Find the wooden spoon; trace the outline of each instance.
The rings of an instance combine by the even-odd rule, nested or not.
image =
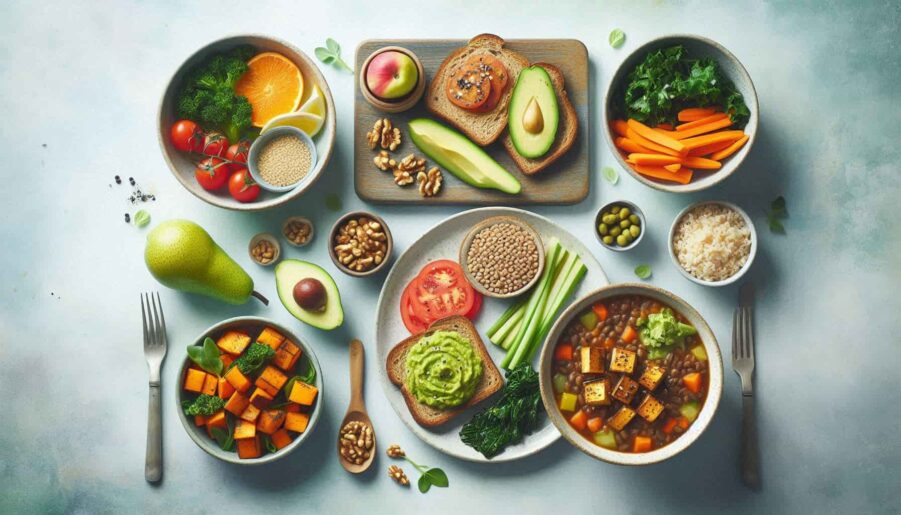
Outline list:
[[[376,453],[377,446],[374,428],[372,435],[373,444],[368,458],[360,464],[353,463],[343,458],[340,453],[341,449],[341,432],[348,423],[355,421],[361,422],[372,429],[372,423],[367,413],[363,397],[364,353],[364,346],[359,340],[355,339],[350,342],[350,370],[351,398],[347,412],[340,426],[337,444],[338,459],[344,469],[353,474],[358,474],[367,470],[372,463]]]

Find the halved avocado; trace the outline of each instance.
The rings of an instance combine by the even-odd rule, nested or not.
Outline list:
[[[323,269],[317,265],[305,261],[288,259],[281,262],[275,267],[275,274],[277,290],[280,300],[288,311],[299,320],[312,326],[324,330],[332,330],[342,325],[344,318],[344,313],[338,288],[332,277]],[[295,299],[294,294],[295,286],[304,279],[314,279],[320,282],[324,288],[326,297],[324,307],[319,310],[313,311],[302,308]]]
[[[508,115],[508,130],[513,144],[519,154],[524,157],[533,159],[545,155],[553,144],[556,137],[559,120],[558,102],[552,80],[547,71],[537,65],[522,70],[518,78],[510,101]]]

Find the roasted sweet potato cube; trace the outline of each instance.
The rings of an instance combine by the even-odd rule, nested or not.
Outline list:
[[[195,425],[199,427],[204,427],[207,423],[208,417],[204,415],[195,415],[194,417]]]
[[[257,338],[256,342],[267,345],[274,350],[278,349],[285,339],[286,337],[271,327],[266,327]]]
[[[216,395],[217,388],[218,384],[218,377],[212,374],[207,374],[204,380],[204,384],[202,389],[202,393],[208,395]]]
[[[631,374],[633,372],[636,360],[636,353],[630,350],[618,347],[614,347],[611,354],[611,360],[609,368],[611,372],[619,372],[627,374]]]
[[[659,365],[650,364],[647,367],[639,378],[639,383],[650,391],[654,391],[663,379],[666,373],[666,369]]]
[[[581,372],[584,374],[598,374],[604,372],[604,362],[603,364],[604,351],[602,347],[592,346],[584,346],[580,348],[581,360]]]
[[[281,449],[285,447],[291,443],[293,439],[290,435],[286,429],[280,429],[274,432],[271,436],[271,440],[277,449]]]
[[[602,379],[583,383],[583,396],[586,404],[594,406],[609,405],[610,403],[610,392],[609,381],[605,378]]]
[[[234,356],[240,355],[251,342],[250,336],[242,332],[230,330],[223,334],[217,341],[217,345],[221,351]]]
[[[654,422],[662,412],[664,408],[663,404],[651,395],[647,394],[640,403],[637,409],[637,414],[649,422]]]
[[[186,371],[184,386],[185,390],[197,393],[202,393],[205,382],[206,373],[196,369],[190,368]]]
[[[302,382],[303,381],[295,381],[288,398],[289,401],[302,405],[311,406],[315,400],[318,390],[316,387]]]
[[[301,349],[289,340],[286,340],[277,351],[272,361],[274,364],[283,370],[288,371],[292,369],[302,354]]]
[[[287,416],[286,412],[282,410],[265,410],[261,412],[257,422],[257,428],[260,432],[271,435],[280,429],[285,421]]]
[[[234,434],[233,436],[235,440],[245,439],[252,438],[256,436],[256,423],[244,420],[238,420],[234,430]]]
[[[284,408],[285,411],[291,413],[298,413],[302,411],[300,405],[292,402],[289,402]]]
[[[617,431],[621,431],[635,416],[635,411],[624,405],[620,410],[615,413],[612,417],[607,420],[607,425]]]
[[[212,430],[215,426],[223,429],[227,429],[227,423],[225,414],[224,410],[220,410],[213,415],[207,417],[206,426],[208,435],[212,438]]]
[[[625,404],[630,404],[639,390],[639,384],[628,376],[623,375],[619,380],[613,389],[611,396],[615,399]]]
[[[223,365],[223,370],[229,369],[228,368],[234,360],[235,359],[232,355],[224,353],[220,353],[220,360],[222,361]]]
[[[260,388],[256,388],[253,392],[250,397],[250,403],[256,407],[260,409],[264,409],[270,404],[273,399],[273,396],[269,395],[266,391]]]
[[[254,383],[257,387],[262,389],[271,396],[275,397],[287,380],[287,376],[276,368],[270,365],[266,367]]]
[[[257,419],[260,414],[260,409],[253,405],[249,403],[239,417],[243,420],[255,423]]]
[[[235,388],[227,381],[225,377],[218,377],[218,396],[223,399],[228,399],[235,392]]]
[[[244,393],[250,388],[251,384],[249,380],[240,370],[237,366],[230,369],[224,376],[229,383],[239,392]]]
[[[247,396],[236,390],[223,407],[225,410],[237,416],[240,416],[249,404],[249,400]]]
[[[262,450],[259,436],[254,436],[256,437],[241,439],[236,439],[237,452],[240,459],[250,459],[257,458],[262,455]]]
[[[290,412],[286,414],[286,418],[284,422],[284,428],[290,431],[301,433],[305,431],[309,421],[309,415],[305,413],[292,413]]]

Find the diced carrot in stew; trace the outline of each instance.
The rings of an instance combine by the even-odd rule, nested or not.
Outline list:
[[[669,418],[665,423],[662,428],[662,431],[666,434],[670,434],[673,430],[675,427],[677,423],[677,419],[673,418]]]
[[[594,433],[600,431],[603,425],[603,419],[600,417],[595,417],[587,420],[587,427],[590,432]]]
[[[554,355],[554,359],[558,361],[571,361],[573,358],[573,349],[572,345],[568,344],[561,344],[556,347]]]
[[[603,344],[605,348],[605,349],[609,350],[613,348],[614,347],[616,342],[611,338],[607,338],[604,342]]]
[[[652,440],[650,437],[642,436],[636,436],[634,440],[633,448],[633,452],[639,453],[643,452],[647,452],[652,450]]]
[[[632,326],[627,326],[624,330],[621,337],[623,341],[627,343],[631,343],[637,337],[637,333]]]
[[[679,417],[678,421],[678,425],[683,429],[687,429],[690,425],[690,421],[685,417]]]
[[[587,416],[583,410],[579,409],[569,420],[570,424],[576,429],[580,431],[585,430],[587,423]]]
[[[608,315],[608,311],[605,305],[601,303],[598,303],[594,305],[593,304],[592,309],[598,318],[601,322],[605,321]]]
[[[686,374],[683,378],[683,382],[688,390],[694,393],[698,393],[701,388],[701,374],[697,372]]]

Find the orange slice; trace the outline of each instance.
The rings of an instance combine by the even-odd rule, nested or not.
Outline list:
[[[257,55],[248,61],[248,70],[238,81],[235,86],[236,93],[247,98],[252,107],[252,124],[257,127],[262,127],[273,118],[282,114],[295,111],[298,107],[303,96],[304,84],[303,76],[295,64],[283,55],[273,52],[265,52]]]

